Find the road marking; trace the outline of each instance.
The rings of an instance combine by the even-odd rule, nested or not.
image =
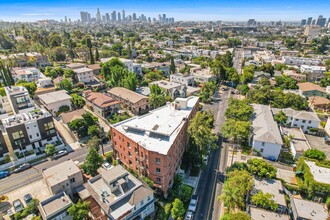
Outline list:
[[[213,199],[212,197],[214,193],[214,191],[216,188],[216,184],[217,178],[215,177],[213,182],[213,186],[211,195],[211,199]],[[211,208],[213,208],[214,204],[214,199],[213,202],[209,207],[207,214],[207,219],[211,219],[209,218],[211,213]],[[218,158],[216,169],[220,168],[219,167],[220,160],[221,158],[221,149],[222,149],[220,145],[219,152],[220,150],[220,158]],[[221,141],[221,145],[222,145],[222,139]],[[217,199],[216,197],[215,199]]]
[[[24,178],[19,178],[21,184],[24,184],[24,185],[23,186],[27,185],[25,182],[25,185],[24,182],[29,181],[30,183],[31,184],[36,181],[38,180],[31,180],[31,178],[32,178],[39,175],[42,177],[43,176],[39,173],[35,173],[35,174],[30,175]],[[8,183],[8,187],[1,188],[1,190],[7,190],[14,186]],[[11,191],[13,191],[12,189]]]

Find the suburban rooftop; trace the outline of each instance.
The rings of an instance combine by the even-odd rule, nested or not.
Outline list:
[[[68,93],[64,90],[58,90],[60,91],[49,92],[51,93],[42,94],[38,96],[40,100],[46,104],[56,103],[57,102],[65,100],[70,100],[71,98],[71,96],[67,94]]]
[[[316,163],[311,161],[305,160],[305,163],[309,166],[310,170],[314,178],[314,180],[321,183],[330,184],[330,170],[329,168],[317,166]]]

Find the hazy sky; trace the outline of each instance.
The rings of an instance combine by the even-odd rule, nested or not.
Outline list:
[[[236,21],[244,21],[250,18],[254,18],[260,21],[283,20],[299,20],[310,16],[315,18],[319,15],[326,17],[330,17],[330,0],[233,0],[140,0],[55,0],[0,0],[0,19],[8,21],[33,21],[43,19],[63,19],[65,15],[69,18],[76,20],[80,17],[79,11],[89,11],[94,18],[96,13],[97,8],[100,8],[101,14],[115,10],[120,11],[125,8],[126,15],[136,12],[138,16],[143,13],[147,16],[154,17],[158,17],[158,13],[166,13],[168,17],[173,17],[177,20],[213,20]]]

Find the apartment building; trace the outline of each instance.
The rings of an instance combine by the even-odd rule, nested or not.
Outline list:
[[[283,56],[282,58],[282,62],[287,65],[296,65],[298,66],[303,65],[307,65],[316,66],[320,64],[322,62],[318,59],[307,58],[299,57],[295,57]]]
[[[34,151],[34,153],[41,153],[47,143],[55,143],[61,140],[60,139],[54,127],[53,118],[51,114],[45,110],[41,109],[36,109],[25,112],[18,114],[2,119],[0,127],[1,131],[0,140],[0,157],[9,152],[15,152],[20,153],[28,151]]]
[[[8,113],[17,113],[21,110],[33,107],[34,106],[34,102],[30,97],[28,91],[25,87],[19,86],[8,86],[4,88],[6,95],[5,97],[2,97],[3,110]]]
[[[311,111],[312,112],[302,111],[298,111],[290,108],[282,109],[272,108],[271,110],[273,114],[274,115],[281,111],[283,111],[285,114],[287,118],[287,123],[285,123],[291,127],[297,127],[301,128],[304,132],[307,132],[309,128],[318,128],[320,123],[320,120],[315,112]]]
[[[84,67],[82,68],[73,69],[74,73],[75,72],[77,80],[80,82],[85,83],[89,83],[93,81],[94,81],[93,71],[94,70],[86,67]]]
[[[267,158],[271,160],[277,160],[279,156],[283,143],[283,141],[277,124],[274,120],[270,107],[266,105],[253,104],[254,112],[252,120],[252,132],[250,141],[250,145],[261,154],[262,157]]]
[[[280,56],[281,56],[284,57],[282,56],[297,57],[299,55],[299,51],[293,51],[287,50],[283,50],[280,52]]]
[[[120,101],[118,101],[107,95],[99,92],[93,92],[90,90],[86,90],[88,91],[84,91],[83,95],[86,101],[86,106],[97,115],[104,118],[110,117],[113,114],[117,112],[120,108]]]
[[[38,208],[41,216],[43,220],[71,220],[71,218],[68,213],[67,211],[73,204],[73,203],[70,198],[65,192],[61,192],[61,193],[55,195],[39,203]]]
[[[83,184],[83,176],[81,171],[77,165],[71,160],[67,160],[59,164],[46,169],[42,171],[43,178],[45,181],[47,185],[50,192],[54,195],[58,194],[59,193],[64,192],[72,197],[73,193],[75,193],[77,188]]]
[[[42,105],[53,114],[57,114],[55,113],[60,110],[58,109],[62,106],[68,106],[70,110],[71,108],[71,96],[67,94],[68,93],[64,90],[60,90],[52,92],[51,92],[39,95],[38,97]]]
[[[98,175],[87,181],[79,191],[79,195],[82,200],[90,202],[90,213],[94,219],[126,220],[140,219],[144,219],[155,211],[155,200],[153,191],[127,171],[122,166],[118,165],[109,170],[105,170]]]
[[[41,53],[35,52],[26,52],[28,53],[23,53],[11,54],[8,56],[4,55],[0,55],[0,59],[4,60],[11,59],[15,59],[15,66],[24,67],[29,66],[40,67],[44,67],[50,65],[50,64],[48,61],[48,56],[40,54]]]
[[[13,68],[12,67],[11,72],[13,77],[15,81],[22,80],[28,82],[37,82],[39,78],[41,78],[45,77],[41,72],[40,70],[34,67],[28,67],[24,68],[17,67]]]
[[[291,196],[290,199],[291,208],[292,210],[293,220],[300,220],[304,219],[313,220],[319,220],[323,219],[325,220],[329,219],[329,215],[327,210],[324,205],[314,202],[305,200]]]
[[[163,80],[158,80],[160,81],[156,81],[149,83],[149,85],[156,84],[162,89],[169,95],[170,95],[172,99],[175,99],[179,97],[185,98],[187,95],[187,87],[184,85],[178,83],[170,82]]]
[[[117,123],[111,127],[111,139],[113,142],[115,156],[124,164],[136,172],[140,175],[146,176],[153,180],[156,186],[160,188],[166,197],[169,188],[173,183],[173,179],[181,163],[181,159],[187,148],[187,143],[188,139],[187,130],[189,122],[198,110],[199,97],[192,96],[188,98],[177,98],[173,103],[169,103],[165,106],[154,110],[143,116],[133,118]]]
[[[207,69],[202,69],[199,67],[195,67],[197,68],[193,68],[189,71],[191,71],[191,75],[194,77],[194,81],[201,83],[204,83],[212,81],[216,81],[216,76],[212,74],[211,73],[209,68]]]
[[[150,106],[149,103],[149,98],[145,96],[122,87],[115,87],[107,91],[110,97],[114,98],[116,100],[120,101],[122,107],[127,109],[136,114],[141,114],[149,111]]]
[[[283,72],[283,76],[284,75],[293,79],[294,79],[299,82],[302,81],[306,80],[306,78],[307,78],[305,74],[301,74],[296,72],[297,71],[291,70],[284,70]]]
[[[188,75],[184,75],[180,73],[175,73],[177,74],[171,74],[170,77],[170,81],[173,82],[182,84],[188,86],[194,86],[194,76]]]

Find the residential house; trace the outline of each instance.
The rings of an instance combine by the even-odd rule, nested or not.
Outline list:
[[[310,82],[304,82],[302,83],[298,83],[299,90],[300,94],[301,95],[308,98],[308,97],[315,96],[327,97],[327,94],[324,88],[320,87],[320,86]]]
[[[3,110],[8,113],[19,113],[19,111],[21,111],[25,109],[31,108],[34,106],[34,102],[30,97],[28,91],[25,87],[21,86],[8,86],[4,88],[6,96],[2,97],[2,102]]]
[[[83,95],[86,101],[86,106],[97,115],[104,118],[108,118],[109,117],[113,114],[117,113],[117,112],[120,108],[120,101],[118,101],[107,95],[103,93],[97,92],[92,92],[91,90],[87,90],[83,92]]]
[[[312,220],[325,220],[329,219],[329,215],[325,205],[320,204],[315,202],[304,200],[300,198],[291,197],[290,200],[293,218],[295,220],[301,220],[305,219]]]
[[[13,77],[15,81],[21,80],[22,81],[31,82],[35,82],[40,78],[46,77],[40,72],[40,70],[34,67],[24,67],[26,68],[14,67],[16,68],[12,68],[11,71]]]
[[[287,125],[291,127],[297,127],[301,128],[304,132],[307,132],[309,128],[318,128],[320,123],[320,120],[315,112],[311,111],[310,112],[306,111],[297,111],[293,109],[289,108],[283,109],[271,108],[273,115],[274,115],[282,111],[284,112],[287,118],[286,126]]]
[[[260,191],[271,194],[275,197],[273,197],[274,202],[278,205],[278,210],[277,208],[276,212],[281,213],[287,213],[287,207],[284,194],[282,182],[280,180],[270,179],[263,179],[255,178],[254,181],[254,188],[251,193],[252,195],[256,194]]]
[[[189,71],[191,71],[191,75],[194,77],[194,81],[201,83],[204,83],[212,81],[216,82],[216,77],[215,75],[210,73],[210,69],[202,69],[199,67],[195,67],[197,68],[193,68]]]
[[[67,160],[59,164],[48,168],[42,171],[42,175],[47,185],[50,192],[54,195],[63,192],[72,197],[73,194],[76,193],[76,189],[83,184],[83,176],[81,171],[77,165],[71,160]]]
[[[251,219],[252,220],[266,220],[264,219],[271,220],[290,220],[290,219],[289,215],[285,214],[281,214],[267,210],[261,208],[253,207],[250,206],[249,208],[249,212]]]
[[[280,55],[280,56],[284,57],[283,56],[293,57],[297,57],[299,55],[299,51],[293,51],[285,50],[281,50]]]
[[[107,92],[110,96],[116,100],[120,101],[122,106],[126,108],[136,114],[141,114],[149,111],[150,106],[149,102],[149,98],[143,95],[137,93],[128,89],[121,87],[115,87],[107,91]]]
[[[159,80],[161,81],[156,81],[149,83],[150,85],[155,84],[156,84],[168,94],[170,95],[172,99],[175,99],[179,97],[185,98],[187,95],[187,87],[184,85],[178,83],[170,82],[163,80]]]
[[[254,150],[256,150],[260,153],[262,157],[267,158],[273,160],[277,160],[279,156],[283,143],[281,135],[277,124],[274,120],[270,107],[265,105],[253,104],[254,112],[252,119],[252,134],[250,140],[250,144]]]
[[[73,204],[73,203],[68,195],[64,192],[61,192],[39,203],[38,208],[41,216],[43,220],[71,220],[71,217],[70,217],[68,212],[67,211]]]
[[[287,76],[294,79],[299,82],[302,81],[306,80],[306,77],[308,77],[304,74],[300,74],[293,70],[284,70],[283,73],[283,75]]]
[[[116,220],[124,219],[128,220],[139,219],[144,219],[155,211],[155,200],[153,191],[127,171],[122,166],[118,165],[110,169],[103,172],[87,181],[87,182],[79,192],[79,195],[82,200],[90,202],[90,207],[92,218]]]
[[[330,100],[326,98],[318,96],[312,96],[308,98],[309,102],[309,106],[313,109],[317,111],[329,111],[330,104]]]
[[[76,119],[80,119],[84,118],[81,116],[83,115],[87,112],[86,111],[85,109],[79,109],[72,111],[63,113],[60,115],[61,121],[65,124],[67,124],[72,121]]]
[[[298,160],[304,153],[306,151],[310,149],[311,149],[311,147],[306,137],[302,131],[301,128],[293,128],[281,127],[281,131],[283,135],[290,139],[290,151],[294,159]]]
[[[93,73],[93,69],[87,68],[88,67],[85,67],[81,68],[73,69],[74,73],[75,72],[77,80],[80,82],[85,83],[89,83],[95,81]]]
[[[142,64],[142,68],[145,68],[151,70],[149,71],[158,70],[163,72],[165,76],[169,76],[170,75],[169,70],[169,66],[163,63],[153,62],[151,63],[144,63]]]
[[[73,70],[75,69],[79,69],[82,68],[87,67],[87,64],[81,63],[69,63],[71,64],[67,64],[66,67]]]
[[[0,129],[1,129],[0,148],[0,157],[7,153],[27,154],[35,156],[36,153],[40,154],[44,149],[45,145],[48,143],[53,143],[62,142],[56,131],[54,126],[53,117],[46,110],[40,109],[34,109],[27,112],[9,116],[1,120]]]
[[[71,96],[67,94],[68,93],[64,90],[60,90],[52,92],[43,94],[42,94],[38,96],[39,100],[43,106],[53,114],[57,114],[55,113],[58,112],[61,106],[68,106],[70,110],[71,108]]]
[[[93,70],[93,74],[95,75],[99,75],[101,71],[101,66],[98,64],[93,64],[89,65],[86,67],[92,70]]]
[[[171,74],[170,77],[170,81],[173,82],[188,86],[194,86],[194,77],[190,75],[186,75],[179,73],[175,73],[177,74]]]
[[[134,117],[111,126],[111,139],[113,144],[115,157],[120,159],[121,162],[134,171],[150,178],[163,192],[166,197],[170,186],[172,186],[174,177],[180,166],[183,154],[187,149],[188,137],[187,130],[189,122],[197,112],[198,108],[199,98],[194,96],[187,98],[177,98],[173,103],[169,103],[165,106],[156,109],[141,117]]]

